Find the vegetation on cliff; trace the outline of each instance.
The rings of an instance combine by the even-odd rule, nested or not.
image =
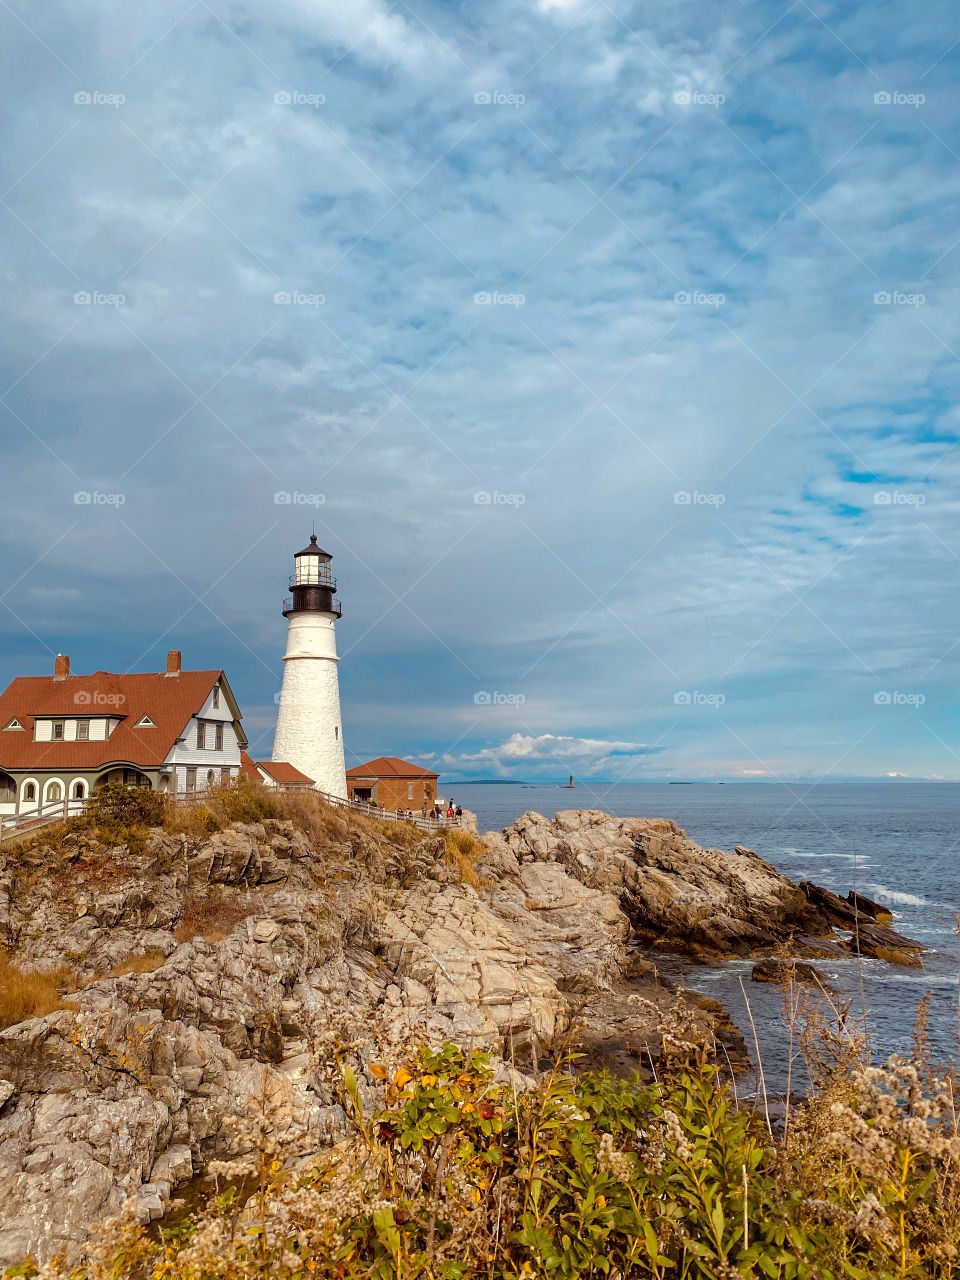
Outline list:
[[[407,1062],[370,1065],[382,1088],[382,1107],[367,1114],[352,1070],[344,1070],[342,1093],[355,1134],[324,1155],[306,1159],[297,1142],[279,1136],[270,1089],[262,1089],[234,1125],[246,1154],[214,1165],[207,1199],[198,1212],[157,1234],[124,1219],[105,1225],[91,1260],[73,1268],[54,1260],[42,1268],[43,1280],[246,1280],[266,1276],[290,1280],[464,1280],[544,1276],[572,1280],[589,1277],[716,1278],[763,1276],[792,1279],[956,1277],[960,1253],[960,1151],[953,1075],[939,1076],[925,1061],[921,1045],[910,1061],[893,1058],[882,1068],[850,1067],[841,1045],[821,1032],[807,1041],[810,1068],[820,1074],[812,1099],[794,1108],[777,1138],[754,1108],[740,1105],[712,1067],[689,1057],[652,1083],[575,1073],[565,1058],[530,1090],[495,1082],[487,1056],[448,1044],[437,1050],[422,1048]],[[36,1274],[30,1263],[7,1275]]]

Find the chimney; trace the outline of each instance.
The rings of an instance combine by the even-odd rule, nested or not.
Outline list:
[[[182,665],[182,653],[178,650],[170,650],[167,654],[166,676],[180,676]]]
[[[54,680],[61,680],[66,679],[70,673],[70,659],[67,655],[57,654],[55,659]]]

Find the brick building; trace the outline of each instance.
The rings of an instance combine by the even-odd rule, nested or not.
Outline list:
[[[346,774],[348,793],[351,799],[372,801],[390,811],[400,808],[420,811],[424,803],[431,809],[437,798],[438,774],[411,763],[392,757],[379,757],[371,761],[347,770]]]

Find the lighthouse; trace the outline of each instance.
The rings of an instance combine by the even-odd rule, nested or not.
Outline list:
[[[334,598],[338,586],[331,572],[332,557],[318,546],[315,533],[308,546],[294,555],[295,573],[289,578],[291,593],[284,601],[283,614],[289,621],[273,761],[286,761],[312,779],[319,790],[347,799],[340,707],[335,625],[342,612],[340,602]]]

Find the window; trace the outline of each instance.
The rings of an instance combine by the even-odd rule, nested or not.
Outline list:
[[[64,737],[64,722],[60,721],[53,722],[52,730],[53,740],[58,741],[62,741]]]
[[[37,792],[35,784],[31,782],[26,784],[23,795],[24,801],[35,801]]]
[[[229,767],[225,767],[221,769],[221,784],[225,785],[229,783],[231,776],[231,772]]]
[[[212,707],[215,709],[219,708],[220,704],[220,689],[219,685],[216,685],[213,690],[212,701]]]
[[[413,800],[414,796],[414,782],[408,782],[407,787],[407,800]]]
[[[138,721],[135,726],[136,728],[147,727],[156,727],[149,715],[144,714]]]
[[[62,800],[62,789],[61,784],[57,781],[52,781],[47,784],[46,793],[46,802],[56,802]]]
[[[188,767],[186,771],[186,792],[192,792],[196,790],[197,772],[197,767]]]
[[[339,740],[339,726],[335,725],[334,728],[335,736],[335,740]]]
[[[89,739],[89,722],[85,720],[77,721],[76,734],[76,738],[81,741]]]
[[[8,724],[4,726],[5,730],[22,730],[23,726],[19,720],[15,718],[10,720]]]
[[[85,798],[86,794],[85,784],[81,781],[80,781],[75,784],[73,791],[73,798],[77,800],[81,800]]]
[[[218,722],[215,727],[215,749],[219,751],[223,749],[224,732],[222,723]]]
[[[215,785],[216,779],[215,771],[212,769],[208,769],[206,777],[207,786],[212,787]]]
[[[205,721],[199,720],[197,724],[197,742],[196,744],[198,749],[205,749]]]
[[[141,776],[138,770],[134,769],[125,768],[123,772],[123,781],[125,786],[137,786],[141,784]]]

